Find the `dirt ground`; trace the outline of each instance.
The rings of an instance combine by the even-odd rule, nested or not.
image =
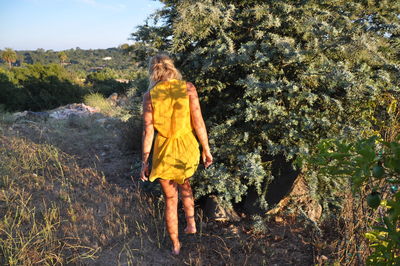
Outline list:
[[[117,238],[105,246],[101,246],[95,260],[84,261],[78,264],[91,265],[314,265],[322,262],[313,243],[313,234],[309,227],[300,221],[283,217],[279,219],[272,218],[264,224],[262,232],[254,229],[253,222],[249,215],[241,214],[242,218],[240,222],[219,222],[208,220],[203,215],[202,209],[197,204],[197,215],[198,233],[194,235],[184,235],[182,231],[180,236],[183,247],[179,256],[171,256],[170,251],[170,243],[163,224],[162,217],[163,202],[160,196],[147,196],[141,200],[158,202],[155,209],[157,220],[148,222],[150,227],[149,232],[157,234],[158,242],[150,239],[143,242],[138,241],[137,233],[132,233],[124,238]],[[44,121],[18,121],[10,125],[3,131],[3,135],[11,135],[25,138],[35,143],[49,143],[56,146],[64,152],[73,156],[81,168],[93,168],[103,174],[107,182],[129,193],[135,193],[136,190],[145,188],[137,178],[140,162],[139,151],[131,149],[132,145],[127,139],[137,143],[142,136],[129,136],[129,131],[125,129],[124,123],[111,119],[99,122],[99,117],[62,122],[54,120]],[[184,221],[183,212],[180,208],[180,231],[183,230]],[[140,200],[132,204],[140,204]]]

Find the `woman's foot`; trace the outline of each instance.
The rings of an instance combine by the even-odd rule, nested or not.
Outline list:
[[[177,242],[179,243],[173,245],[172,252],[171,250],[172,255],[179,255],[181,246],[180,242]]]
[[[195,225],[193,226],[187,226],[184,230],[185,233],[188,234],[193,234],[197,233],[197,230]]]

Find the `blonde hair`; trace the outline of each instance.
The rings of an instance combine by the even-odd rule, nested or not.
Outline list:
[[[181,73],[175,68],[173,60],[167,55],[162,53],[154,56],[150,58],[149,63],[149,70],[148,68],[149,74],[149,89],[153,87],[157,83],[160,81],[165,81],[171,79],[182,79]]]

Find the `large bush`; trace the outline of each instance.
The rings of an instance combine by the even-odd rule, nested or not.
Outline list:
[[[96,93],[100,93],[107,97],[115,92],[120,93],[125,93],[129,87],[129,82],[127,83],[118,82],[117,80],[121,76],[114,70],[109,68],[105,68],[97,72],[92,72],[87,75],[86,81],[92,84],[91,92]]]
[[[397,83],[400,77],[399,64],[399,20],[400,8],[397,3],[386,1],[292,1],[286,0],[261,2],[257,1],[195,1],[187,0],[181,1],[163,0],[165,7],[152,16],[158,23],[142,25],[131,37],[137,41],[134,47],[137,56],[151,54],[161,50],[176,54],[177,63],[187,79],[195,83],[199,91],[210,134],[212,150],[216,158],[212,169],[200,172],[196,182],[197,196],[209,193],[218,193],[227,201],[240,201],[252,186],[259,194],[259,202],[265,208],[269,185],[282,177],[278,171],[271,172],[271,161],[282,155],[290,162],[300,154],[307,154],[313,151],[319,139],[339,136],[351,139],[357,135],[367,135],[372,129],[371,120],[376,108],[376,97],[384,92],[391,94],[399,91]],[[328,197],[319,193],[320,182],[336,182],[309,178],[310,186],[321,200]],[[340,190],[340,184],[334,184],[330,193]]]
[[[84,88],[76,84],[74,80],[75,78],[73,74],[69,72],[59,65],[55,64],[45,65],[35,64],[33,65],[26,65],[23,67],[14,68],[9,71],[0,69],[0,104],[3,104],[7,110],[13,111],[18,110],[31,110],[36,111],[54,108],[65,104],[82,101],[82,96],[87,92]]]

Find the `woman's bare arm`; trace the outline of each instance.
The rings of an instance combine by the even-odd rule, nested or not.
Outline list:
[[[191,117],[192,124],[194,128],[199,141],[203,149],[202,156],[203,164],[204,162],[206,168],[211,164],[213,159],[211,154],[209,145],[207,132],[203,117],[202,116],[201,109],[197,92],[195,86],[191,83],[187,81],[187,90],[189,98]]]
[[[148,164],[148,160],[152,146],[154,135],[154,128],[153,121],[152,106],[151,102],[150,93],[146,92],[143,97],[143,124],[142,147],[142,163],[141,180],[147,180],[147,176],[149,173]]]

